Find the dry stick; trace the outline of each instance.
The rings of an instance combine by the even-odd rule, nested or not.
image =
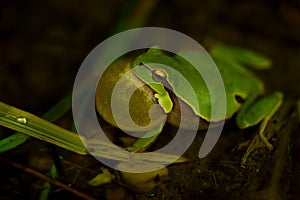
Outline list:
[[[10,165],[16,168],[24,171],[32,175],[50,183],[57,186],[62,188],[81,198],[88,200],[95,200],[94,198],[77,190],[66,185],[54,179],[50,178],[47,176],[31,168],[27,167],[23,165],[0,157],[0,161]]]

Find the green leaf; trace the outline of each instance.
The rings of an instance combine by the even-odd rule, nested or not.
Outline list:
[[[39,200],[47,200],[52,186],[51,185],[49,182],[45,182],[43,188],[43,189],[40,194],[39,196]],[[55,179],[57,175],[57,173],[55,165],[53,164],[50,169],[49,173],[48,173],[50,178],[51,178]]]
[[[63,115],[71,108],[71,95],[68,95],[62,99],[41,117],[51,122],[53,122],[60,118]],[[0,141],[0,153],[11,150],[12,149],[26,142],[29,137],[28,135],[24,135],[23,133],[18,132],[1,140]],[[19,118],[19,122],[21,123],[22,122],[26,124],[26,118]]]
[[[29,137],[29,136],[18,132],[1,140],[0,141],[0,153],[5,152],[14,148],[25,142]]]
[[[78,135],[74,133],[60,127],[50,122],[29,113],[21,110],[9,105],[0,102],[0,125],[26,134],[53,144],[55,144],[66,149],[73,151],[79,154],[87,154],[85,147],[82,142]]]

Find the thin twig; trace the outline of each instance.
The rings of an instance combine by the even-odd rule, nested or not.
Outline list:
[[[50,183],[57,186],[62,188],[81,198],[88,200],[95,200],[94,198],[77,190],[66,185],[54,179],[50,178],[47,176],[33,169],[7,159],[3,158],[0,157],[0,161],[4,163],[8,164],[14,167],[30,174],[41,179]]]

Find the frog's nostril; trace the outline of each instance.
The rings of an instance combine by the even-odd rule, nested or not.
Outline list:
[[[245,100],[241,97],[242,96],[236,95],[234,96],[237,102],[242,104],[244,101]]]

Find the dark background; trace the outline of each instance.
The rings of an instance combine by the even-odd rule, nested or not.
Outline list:
[[[135,20],[146,12],[145,21],[139,25],[165,27],[180,31],[195,39],[206,48],[216,41],[249,48],[266,55],[273,59],[274,65],[272,69],[257,73],[266,80],[267,90],[280,90],[290,95],[300,96],[299,82],[300,62],[300,1],[294,1],[262,0],[244,1],[235,1],[231,0],[221,1],[216,0],[206,1],[183,1],[177,0],[151,1],[153,5],[149,6],[149,1],[136,1],[112,0],[66,1],[62,0],[42,1],[9,1],[1,0],[0,8],[0,99],[4,102],[26,110],[30,112],[43,112],[66,94],[71,91],[73,82],[78,69],[85,56],[99,43],[114,33],[136,26],[135,24],[122,24],[122,20]]]

